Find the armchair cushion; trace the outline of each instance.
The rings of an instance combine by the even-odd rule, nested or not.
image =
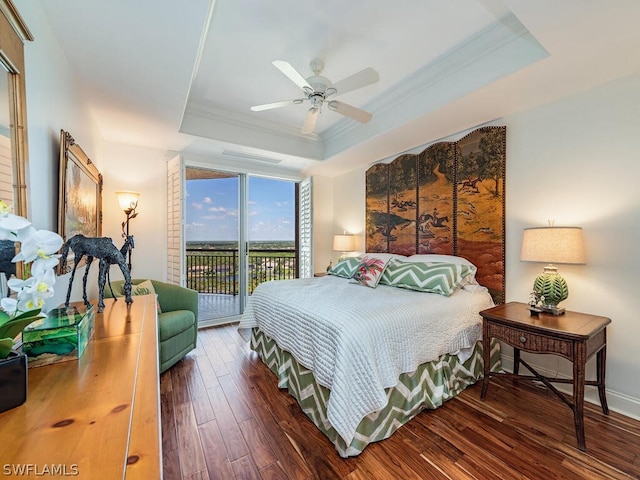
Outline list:
[[[151,279],[151,283],[155,292],[159,306],[158,317],[159,350],[160,362],[160,373],[164,372],[176,363],[185,355],[196,347],[197,339],[198,299],[198,292],[187,288]],[[121,296],[124,280],[111,282],[115,296]],[[132,285],[138,285],[150,281],[145,279],[132,279]],[[110,290],[106,287],[104,295],[108,298],[114,296]],[[140,291],[140,294],[151,293]]]
[[[160,329],[159,334],[160,341],[162,342],[187,330],[194,326],[195,320],[193,312],[186,310],[175,310],[177,311],[165,312],[162,315],[162,320],[163,328]]]

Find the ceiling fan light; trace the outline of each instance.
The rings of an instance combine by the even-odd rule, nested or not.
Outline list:
[[[314,95],[310,97],[310,99],[312,108],[319,110],[320,110],[322,105],[324,101],[323,97],[319,95]]]

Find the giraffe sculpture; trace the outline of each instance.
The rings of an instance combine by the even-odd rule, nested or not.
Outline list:
[[[68,308],[71,291],[76,269],[81,259],[86,256],[87,266],[83,278],[83,296],[84,304],[88,307],[90,303],[87,298],[86,287],[89,269],[94,258],[99,259],[99,265],[98,288],[99,292],[98,305],[98,312],[102,312],[104,308],[104,289],[110,265],[117,264],[121,270],[125,279],[124,288],[125,300],[128,305],[133,302],[131,295],[132,287],[130,273],[122,253],[114,244],[111,238],[107,237],[90,238],[79,233],[65,242],[62,252],[62,271],[65,272],[67,256],[70,249],[74,252],[75,260],[70,279],[65,304]],[[123,250],[127,251],[133,238],[127,237]]]

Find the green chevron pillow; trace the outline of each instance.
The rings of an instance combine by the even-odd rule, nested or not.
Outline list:
[[[379,283],[397,287],[449,296],[453,293],[468,275],[475,274],[476,267],[472,265],[445,263],[403,262],[392,259],[387,266]]]
[[[335,264],[328,272],[328,274],[350,279],[352,278],[357,268],[360,263],[361,259],[360,257],[349,257]]]

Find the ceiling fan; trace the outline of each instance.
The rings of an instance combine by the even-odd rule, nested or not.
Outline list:
[[[328,108],[361,123],[366,123],[372,118],[372,114],[353,106],[337,100],[328,100],[332,97],[378,82],[380,77],[377,72],[371,68],[364,69],[335,83],[331,82],[328,78],[320,75],[324,67],[324,63],[319,59],[313,59],[310,64],[313,74],[305,79],[289,62],[281,60],[272,61],[273,65],[277,68],[300,88],[306,97],[250,107],[252,111],[263,111],[309,101],[310,106],[302,128],[302,133],[311,133],[314,129],[323,104],[327,104]]]

